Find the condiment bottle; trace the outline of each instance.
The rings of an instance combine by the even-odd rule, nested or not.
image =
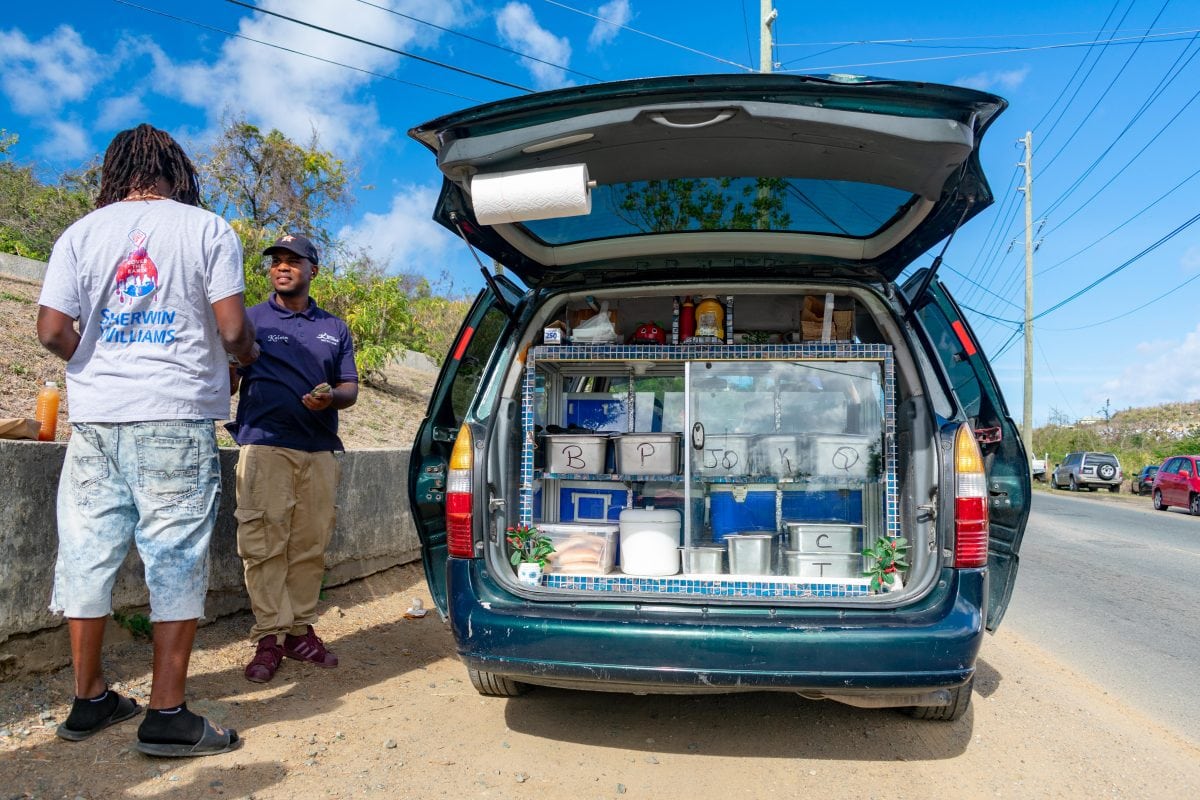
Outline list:
[[[35,417],[40,425],[38,436],[39,441],[55,441],[58,412],[60,401],[60,393],[57,383],[53,381],[47,381],[38,394],[35,409]]]
[[[724,339],[724,320],[725,314],[723,306],[714,296],[706,296],[695,305],[695,317],[696,335],[714,336]]]
[[[684,298],[680,314],[680,341],[683,342],[695,335],[695,307],[692,298],[689,296]]]

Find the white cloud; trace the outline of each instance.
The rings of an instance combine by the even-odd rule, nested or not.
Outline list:
[[[355,154],[367,145],[378,145],[394,134],[382,125],[374,98],[363,91],[373,77],[243,39],[231,39],[223,45],[220,57],[213,63],[174,64],[165,54],[156,54],[156,82],[159,89],[187,103],[207,109],[211,125],[230,113],[246,116],[248,121],[266,128],[276,128],[295,141],[307,143],[316,131],[323,147],[339,153]],[[295,3],[279,0],[267,0],[258,6],[391,48],[410,50],[436,42],[438,34],[434,29],[365,4]],[[385,74],[399,73],[412,62],[398,55],[266,15],[254,14],[242,18],[238,30],[242,35],[326,59]],[[460,13],[461,1],[409,0],[390,4],[401,12],[449,27]],[[437,83],[435,78],[420,77],[417,82]]]
[[[1020,87],[1032,69],[1027,66],[1019,69],[1002,71],[986,71],[962,78],[955,81],[955,85],[986,91],[1010,92]]]
[[[1192,271],[1200,269],[1200,245],[1193,245],[1186,250],[1181,258],[1181,266],[1188,271]]]
[[[1145,359],[1128,368],[1117,378],[1103,384],[1100,391],[1091,395],[1091,406],[1099,408],[1110,398],[1114,408],[1154,406],[1166,402],[1200,400],[1200,324],[1182,340],[1157,341],[1153,347],[1138,347],[1139,353],[1145,353]]]
[[[394,196],[390,209],[385,213],[367,213],[359,221],[342,229],[337,237],[353,249],[364,249],[385,265],[388,272],[421,274],[436,280],[451,258],[457,259],[457,250],[466,247],[460,240],[433,220],[431,215],[440,191],[440,184],[413,185],[403,185]]]
[[[37,147],[38,152],[50,161],[72,161],[85,158],[95,151],[89,136],[82,126],[63,120],[54,120],[47,123],[49,134]]]
[[[596,48],[615,39],[620,30],[619,26],[627,25],[632,16],[629,0],[612,0],[602,5],[596,12],[596,16],[606,21],[597,21],[588,37],[588,44],[590,48]]]
[[[100,104],[94,126],[97,131],[107,131],[127,128],[145,119],[148,115],[147,107],[143,104],[140,94],[131,94],[123,96],[108,98]]]
[[[85,45],[78,32],[68,26],[61,26],[40,40],[31,42],[21,31],[0,32],[0,86],[17,112],[32,117],[43,117],[51,115],[67,103],[84,99],[95,85],[109,73],[98,53]]]
[[[530,7],[523,2],[509,2],[496,15],[497,30],[504,41],[509,47],[553,64],[568,66],[571,55],[571,47],[567,37],[557,37],[539,25]],[[572,85],[572,81],[566,79],[564,71],[547,64],[522,59],[522,64],[529,69],[538,88],[545,89]]]

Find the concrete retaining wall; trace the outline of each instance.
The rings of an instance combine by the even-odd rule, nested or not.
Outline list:
[[[60,444],[0,440],[0,579],[0,678],[66,665],[69,659],[64,620],[48,611],[56,549],[56,493],[66,445]],[[419,541],[408,509],[406,485],[409,450],[350,451],[342,456],[342,478],[338,495],[338,521],[327,556],[327,585],[337,585],[419,558]],[[205,616],[212,618],[249,608],[236,549],[236,524],[233,517],[236,448],[221,450],[223,489],[218,523],[212,539],[209,592]],[[112,595],[115,610],[138,610],[149,604],[139,557],[132,551],[122,568]]]
[[[47,266],[46,262],[39,261],[5,253],[0,253],[0,275],[40,284],[44,278]]]

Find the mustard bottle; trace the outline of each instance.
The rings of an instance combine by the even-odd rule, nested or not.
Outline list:
[[[695,305],[696,335],[701,336],[715,336],[720,339],[724,339],[724,320],[725,312],[721,302],[713,296],[706,296]]]

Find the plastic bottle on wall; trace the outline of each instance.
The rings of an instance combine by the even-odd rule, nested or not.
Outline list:
[[[37,396],[35,411],[35,417],[39,424],[38,441],[54,441],[56,437],[56,430],[60,398],[60,391],[56,382],[48,380]]]

